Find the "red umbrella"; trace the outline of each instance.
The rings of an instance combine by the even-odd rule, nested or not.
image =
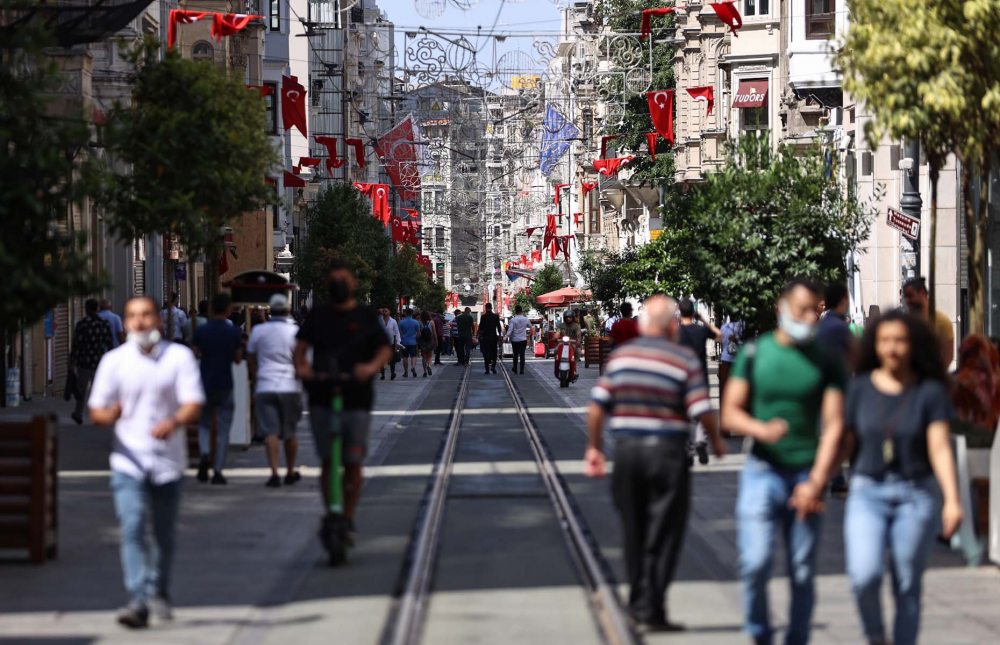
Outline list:
[[[591,291],[583,291],[577,288],[567,287],[562,289],[542,295],[537,297],[537,302],[543,305],[554,306],[565,305],[580,302],[584,302],[590,300],[592,296]]]

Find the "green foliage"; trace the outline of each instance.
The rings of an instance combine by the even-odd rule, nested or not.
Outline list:
[[[32,324],[60,302],[74,296],[95,293],[106,281],[94,274],[85,234],[64,232],[70,209],[83,209],[99,190],[103,168],[89,154],[90,131],[80,105],[57,110],[45,94],[55,92],[63,78],[56,65],[43,51],[52,42],[44,31],[31,25],[0,31],[0,49],[3,53],[0,68],[0,185],[0,275],[0,331],[13,332],[23,323]]]
[[[324,285],[326,270],[332,260],[346,260],[354,265],[359,283],[357,295],[361,301],[380,306],[392,307],[397,294],[393,285],[395,266],[391,244],[383,225],[371,216],[371,205],[352,185],[334,184],[321,193],[316,201],[303,212],[305,235],[295,260],[296,280],[304,290],[311,291],[322,301],[328,297]]]
[[[535,276],[535,278],[530,287],[530,296],[527,297],[531,309],[534,309],[540,313],[544,311],[544,306],[538,304],[537,297],[560,289],[564,287],[562,273],[556,264],[551,263],[545,265]]]
[[[626,101],[623,123],[606,134],[623,135],[615,143],[618,147],[635,151],[638,157],[627,166],[633,173],[629,181],[649,182],[674,176],[673,154],[667,141],[659,136],[656,147],[657,157],[655,162],[648,156],[645,133],[654,131],[649,111],[646,93],[636,95],[631,95]],[[655,42],[673,36],[674,15],[654,18],[652,22],[652,49],[653,77],[650,90],[662,90],[675,88],[673,65],[674,46]],[[617,32],[628,33],[639,33],[641,26],[641,9],[671,7],[675,3],[659,0],[603,0],[599,7],[608,27]]]
[[[836,58],[845,75],[844,87],[876,117],[867,134],[871,145],[885,132],[894,137],[920,137],[931,163],[938,168],[946,152],[953,151],[962,163],[962,183],[969,254],[969,325],[973,331],[985,329],[983,271],[985,266],[989,184],[988,175],[1000,143],[1000,48],[997,44],[1000,31],[1000,0],[852,0],[851,9],[854,21]],[[977,214],[972,201],[973,173],[978,170],[983,188]]]
[[[622,289],[621,269],[626,266],[631,266],[639,254],[634,250],[630,249],[619,253],[607,253],[595,251],[588,251],[582,256],[579,268],[587,283],[588,287],[592,294],[592,300],[597,303],[606,314],[611,315],[615,314],[627,298]]]
[[[689,186],[686,191],[672,191],[662,208],[664,231],[660,238],[638,250],[634,259],[618,267],[624,294],[640,298],[660,292],[676,297],[692,295],[713,304],[718,312],[746,321],[749,329],[759,331],[774,326],[774,303],[786,280],[796,276],[808,277],[823,283],[846,279],[845,257],[849,251],[856,251],[868,235],[875,211],[846,195],[837,181],[832,159],[816,148],[798,157],[792,148],[784,145],[772,153],[766,132],[761,136],[746,135],[731,146],[722,172],[707,175],[704,183]]]
[[[525,291],[518,291],[514,296],[512,300],[512,306],[516,309],[517,306],[521,306],[523,311],[524,315],[529,315],[534,305],[531,299]]]
[[[393,259],[392,270],[394,294],[397,299],[409,298],[415,303],[419,302],[421,295],[425,293],[429,279],[427,273],[427,269],[417,261],[417,252],[413,247],[404,244],[396,253]]]
[[[175,234],[192,255],[210,251],[209,257],[217,257],[222,226],[237,226],[243,212],[262,209],[263,205],[278,200],[274,188],[265,183],[265,176],[280,168],[280,160],[266,132],[263,100],[245,86],[243,80],[212,64],[183,59],[173,50],[160,59],[158,42],[149,38],[132,56],[138,70],[131,79],[133,103],[129,107],[118,105],[105,132],[105,143],[132,172],[113,176],[108,192],[109,226],[124,240],[155,232]]]
[[[444,311],[445,307],[445,300],[448,292],[446,287],[443,282],[435,282],[430,277],[425,277],[424,287],[417,297],[417,302],[421,308],[435,312]],[[426,269],[421,266],[422,271]]]

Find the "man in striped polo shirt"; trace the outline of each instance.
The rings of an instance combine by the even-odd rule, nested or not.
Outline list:
[[[687,449],[692,418],[703,423],[717,457],[726,453],[710,403],[707,382],[696,354],[676,343],[679,327],[676,302],[660,295],[645,300],[639,337],[611,353],[605,374],[594,387],[588,417],[589,446],[585,456],[584,473],[592,477],[604,477],[606,460],[602,448],[602,432],[606,422],[616,440],[612,492],[623,523],[626,565],[630,584],[629,612],[639,631],[680,631],[684,627],[668,622],[665,599],[681,547],[690,503],[690,481]]]

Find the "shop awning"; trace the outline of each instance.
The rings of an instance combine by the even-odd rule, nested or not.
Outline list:
[[[757,80],[741,81],[734,99],[733,108],[753,108],[767,106],[768,90],[768,81],[765,79]]]
[[[536,300],[540,304],[548,306],[558,306],[588,301],[592,296],[590,291],[583,291],[579,289],[571,287],[567,287],[556,291],[551,292],[538,296]]]

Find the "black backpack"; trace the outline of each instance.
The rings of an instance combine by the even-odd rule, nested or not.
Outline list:
[[[432,336],[430,327],[430,323],[425,323],[422,327],[420,335],[420,340],[424,342],[429,342],[432,340]]]

